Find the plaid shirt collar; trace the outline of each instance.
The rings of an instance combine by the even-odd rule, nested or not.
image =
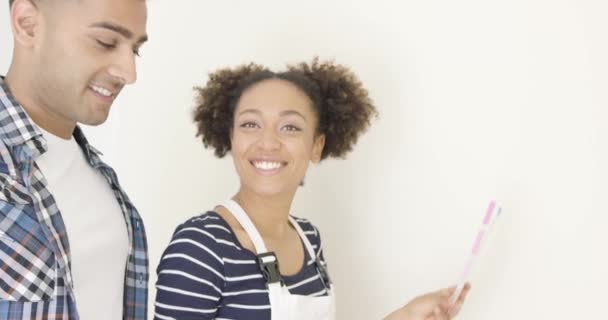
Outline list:
[[[36,152],[32,156],[34,160],[47,151],[47,145],[41,131],[11,94],[4,77],[0,76],[0,99],[7,99],[0,104],[0,108],[7,110],[0,117],[0,137],[7,146],[13,146],[22,145],[33,139],[36,146]],[[88,163],[95,167],[99,166],[100,162],[97,158],[103,154],[101,152],[89,144],[87,139],[80,127],[76,125],[73,135],[78,144],[85,153]]]

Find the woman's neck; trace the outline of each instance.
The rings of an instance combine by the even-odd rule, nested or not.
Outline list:
[[[295,193],[288,195],[266,196],[261,196],[250,191],[242,187],[233,198],[244,210],[250,218],[262,237],[266,239],[279,239],[283,237],[288,230],[289,226],[288,218],[293,198]]]

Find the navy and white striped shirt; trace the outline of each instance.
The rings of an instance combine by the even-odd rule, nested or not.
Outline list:
[[[216,212],[208,212],[185,222],[177,228],[168,247],[164,252],[157,270],[158,277],[154,319],[270,319],[270,309],[268,293],[265,280],[259,268],[256,254],[242,247],[232,230],[225,221]],[[314,262],[305,249],[304,251],[306,264],[298,273],[292,276],[282,276],[291,294],[314,296],[328,295]],[[294,217],[310,241],[317,256],[325,266],[318,230],[307,220]]]

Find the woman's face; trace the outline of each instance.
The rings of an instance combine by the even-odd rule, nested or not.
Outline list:
[[[256,83],[243,93],[235,109],[233,126],[231,134],[231,151],[235,167],[239,175],[242,188],[246,188],[261,196],[293,195],[304,177],[310,161],[316,162],[320,161],[325,140],[325,136],[316,134],[318,118],[307,95],[292,83],[279,79],[270,79]]]

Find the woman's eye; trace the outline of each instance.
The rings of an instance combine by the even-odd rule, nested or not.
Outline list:
[[[240,127],[245,128],[256,128],[257,126],[258,125],[254,122],[246,122],[242,124],[241,123]]]
[[[287,125],[283,127],[285,129],[283,130],[290,131],[300,131],[302,130],[298,127],[293,125]]]

